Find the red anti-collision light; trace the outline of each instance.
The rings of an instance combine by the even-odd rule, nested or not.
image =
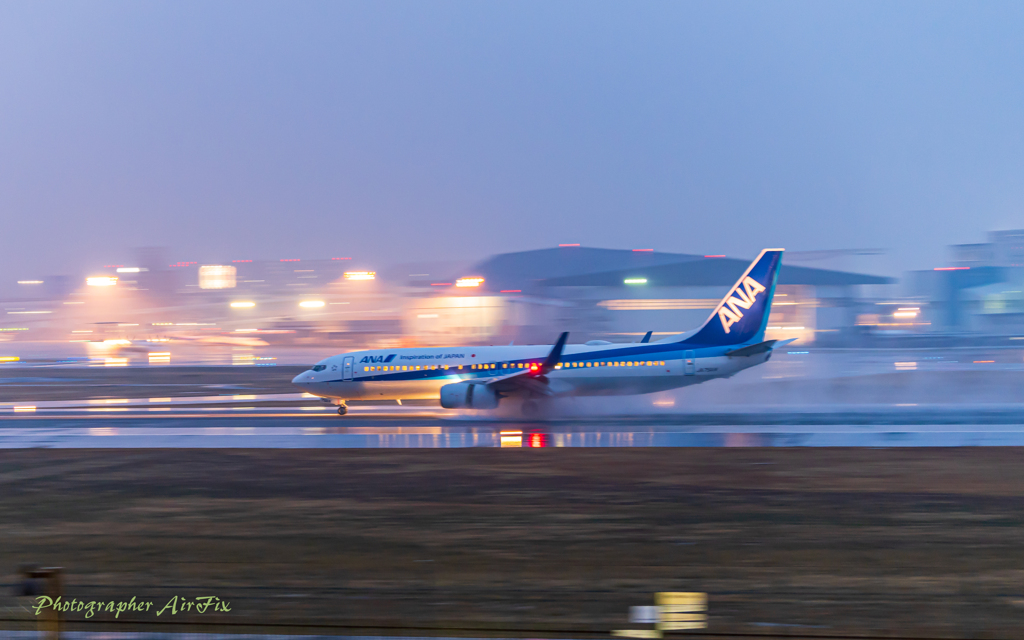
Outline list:
[[[539,368],[537,364],[531,364],[530,367],[531,371],[535,371]]]

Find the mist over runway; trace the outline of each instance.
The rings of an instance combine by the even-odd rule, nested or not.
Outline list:
[[[351,402],[348,416],[338,416],[332,407],[288,384],[300,367],[87,367],[44,365],[3,369],[0,390],[0,448],[452,448],[475,447],[836,447],[1024,446],[1024,379],[1020,349],[988,351],[828,352],[781,354],[760,372],[748,371],[731,378],[673,392],[627,397],[571,398],[555,402],[542,420],[523,420],[514,402],[496,411],[448,411],[431,402]]]

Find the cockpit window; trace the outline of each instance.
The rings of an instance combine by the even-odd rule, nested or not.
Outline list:
[[[317,372],[322,371],[326,369],[326,365],[317,365],[312,367],[312,371]]]

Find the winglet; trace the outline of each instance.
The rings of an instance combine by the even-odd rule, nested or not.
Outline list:
[[[538,375],[543,375],[551,371],[560,361],[565,344],[566,344],[569,332],[563,332],[558,339],[547,357],[544,361],[539,369],[536,373]]]
[[[641,339],[640,343],[649,343],[651,338],[653,334],[653,330],[647,332],[643,338]]]

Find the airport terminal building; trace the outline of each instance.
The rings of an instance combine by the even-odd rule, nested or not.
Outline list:
[[[905,279],[905,287],[908,298],[918,300],[927,306],[931,332],[953,334],[983,334],[997,336],[1024,333],[1024,230],[990,231],[988,242],[952,245],[948,247],[949,259],[947,266],[910,272]]]
[[[560,331],[572,331],[574,341],[603,340],[628,343],[653,330],[656,338],[698,328],[747,267],[751,258],[581,247],[573,245],[495,255],[472,266],[435,263],[415,270],[397,267],[380,271],[364,260],[341,257],[326,259],[235,260],[218,263],[177,262],[150,255],[140,255],[138,265],[111,265],[95,270],[83,285],[63,295],[24,298],[19,304],[19,339],[71,341],[177,339],[249,345],[265,343],[332,344],[339,348],[463,344],[550,343]],[[877,288],[895,281],[881,276],[794,265],[784,260],[769,325],[769,338],[797,338],[803,344],[848,344],[865,317],[877,316]]]
[[[423,344],[459,341],[494,342],[550,342],[559,330],[568,330],[580,338],[628,341],[653,330],[656,337],[678,333],[698,327],[749,265],[749,260],[716,256],[565,246],[496,255],[472,267],[469,273],[439,281],[410,282],[413,293],[403,320],[406,337]],[[798,338],[802,344],[836,342],[856,327],[857,318],[874,309],[874,302],[864,295],[866,286],[892,284],[895,280],[878,276],[788,265],[784,263],[769,324],[769,338]]]

